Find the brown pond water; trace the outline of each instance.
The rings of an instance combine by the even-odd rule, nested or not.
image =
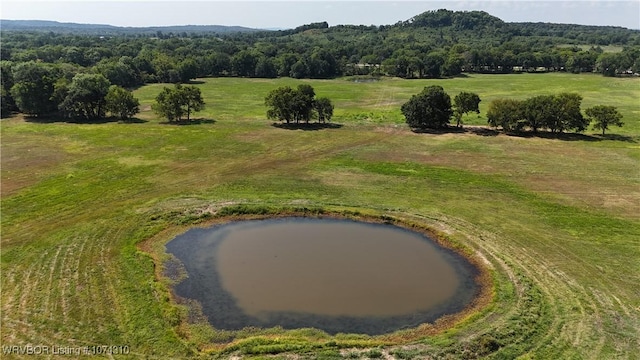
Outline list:
[[[205,229],[192,229],[170,241],[166,249],[184,264],[188,278],[174,287],[179,296],[199,301],[211,324],[216,328],[234,330],[249,326],[267,327],[280,326],[287,328],[314,327],[331,333],[346,332],[380,334],[433,321],[441,316],[459,311],[469,304],[479,289],[474,280],[477,270],[461,256],[438,245],[424,235],[395,226],[334,219],[287,218],[234,222]]]

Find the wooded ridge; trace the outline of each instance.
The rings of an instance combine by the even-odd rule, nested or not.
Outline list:
[[[21,22],[2,21],[2,45],[0,49],[3,115],[15,109],[12,87],[23,80],[23,64],[32,63],[32,74],[43,74],[44,78],[32,82],[41,84],[49,99],[53,99],[55,89],[63,89],[79,73],[101,74],[113,85],[130,88],[147,83],[185,83],[196,78],[228,76],[267,78],[284,77],[324,79],[354,75],[389,76],[405,78],[434,78],[458,76],[466,72],[493,73],[567,71],[576,73],[595,72],[608,76],[632,76],[640,73],[640,31],[614,27],[535,23],[507,23],[483,11],[466,11],[458,12],[443,9],[424,13],[392,25],[371,26],[357,25],[330,25],[326,22],[311,23],[287,30],[271,31],[232,31],[229,27],[215,33],[215,27],[190,26],[163,28],[121,28],[105,25],[87,25],[44,22],[22,22],[43,31],[17,31],[15,25]],[[130,29],[125,32],[111,33],[114,29]]]

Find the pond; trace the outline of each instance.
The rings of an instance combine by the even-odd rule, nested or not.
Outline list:
[[[235,330],[250,326],[263,327],[281,326],[286,329],[312,327],[331,333],[360,333],[374,335],[417,326],[460,311],[470,304],[479,291],[475,279],[478,270],[462,256],[439,245],[425,235],[396,226],[339,219],[292,218],[238,221],[203,229],[193,228],[171,240],[166,247],[184,266],[188,277],[173,288],[178,296],[198,301],[212,326],[219,329]]]

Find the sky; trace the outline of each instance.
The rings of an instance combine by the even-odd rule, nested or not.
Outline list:
[[[575,0],[571,1],[555,0],[534,1],[522,0],[498,0],[470,1],[450,0],[428,1],[404,0],[388,1],[372,0],[338,1],[301,0],[293,1],[247,0],[225,1],[201,0],[197,1],[140,0],[136,1],[120,0],[81,0],[69,1],[47,0],[1,0],[0,5],[0,18],[15,20],[50,20],[66,22],[142,27],[151,26],[186,25],[217,25],[240,26],[265,29],[276,28],[291,28],[313,22],[327,21],[331,26],[342,24],[369,25],[389,25],[406,20],[425,11],[444,8],[456,11],[482,10],[507,22],[542,22],[620,26],[633,29],[640,29],[640,0]]]

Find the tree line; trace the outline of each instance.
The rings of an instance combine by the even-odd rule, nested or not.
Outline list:
[[[602,135],[611,126],[623,126],[622,116],[614,106],[604,105],[598,105],[585,110],[586,117],[582,114],[581,109],[582,96],[575,93],[561,93],[552,95],[540,95],[521,100],[503,98],[495,99],[489,104],[486,116],[489,125],[509,133],[528,131],[536,133],[540,131],[548,131],[554,133],[561,133],[569,131],[584,132],[593,121],[593,129],[602,130]],[[424,88],[420,93],[412,96],[401,108],[407,124],[415,131],[421,131],[429,129],[442,129],[448,127],[452,119],[456,119],[456,126],[460,126],[463,115],[469,112],[479,113],[480,98],[476,93],[462,92],[455,97],[452,105],[450,97],[441,86],[433,85]]]
[[[101,74],[93,73],[66,73],[62,68],[46,64],[31,62],[25,62],[12,67],[12,85],[8,88],[2,87],[2,111],[3,115],[9,112],[14,107],[28,116],[39,117],[53,115],[73,120],[92,121],[104,118],[108,111],[113,116],[123,120],[129,119],[139,111],[139,101],[133,96],[131,92],[120,86],[111,84],[109,80]]]
[[[553,95],[539,95],[524,100],[506,99],[497,99],[491,102],[487,111],[487,119],[489,124],[494,127],[500,127],[507,132],[520,132],[526,129],[536,133],[542,130],[554,133],[562,133],[566,131],[584,132],[593,121],[593,129],[602,129],[602,135],[611,126],[623,126],[622,117],[616,107],[607,105],[599,105],[585,109],[586,117],[582,114],[580,106],[582,98],[579,94],[571,93],[561,93]]]
[[[112,85],[104,75],[97,73],[81,73],[65,72],[63,68],[44,63],[26,62],[12,68],[14,83],[9,90],[15,106],[26,115],[40,117],[54,114],[68,119],[92,121],[104,118],[109,111],[114,116],[123,120],[129,119],[139,111],[139,101],[126,89],[118,85]],[[490,103],[486,114],[489,125],[510,132],[520,132],[527,129],[535,133],[542,130],[558,133],[567,131],[584,132],[593,121],[595,129],[601,129],[603,135],[610,126],[623,126],[622,116],[614,106],[599,105],[586,109],[586,118],[581,111],[582,96],[575,93],[560,93],[551,95],[539,95],[522,100],[499,98]],[[479,113],[480,98],[477,94],[464,91],[455,96],[453,104],[450,97],[441,86],[433,85],[425,88],[402,105],[401,111],[411,129],[417,130],[446,128],[453,118],[459,128],[465,114],[472,112]],[[268,118],[289,123],[309,123],[312,118],[322,123],[332,120],[334,108],[331,100],[325,97],[317,97],[312,85],[300,84],[296,89],[286,86],[272,90],[265,98]],[[200,89],[191,85],[175,84],[173,88],[165,87],[156,97],[152,109],[170,122],[181,122],[184,115],[189,122],[191,113],[202,110],[205,104]],[[7,104],[3,101],[3,112]]]
[[[331,26],[325,22],[304,25],[291,30],[217,34],[213,33],[187,32],[176,33],[148,32],[105,36],[43,32],[26,32],[1,30],[2,44],[0,55],[2,102],[8,104],[3,110],[16,110],[10,89],[18,81],[11,69],[21,64],[32,62],[48,64],[69,79],[79,73],[101,74],[113,85],[130,88],[149,83],[185,83],[194,78],[224,76],[271,78],[280,77],[305,78],[332,78],[340,76],[373,74],[412,78],[431,78],[455,76],[465,72],[502,73],[517,71],[551,71],[596,72],[609,76],[640,72],[640,31],[614,27],[551,24],[507,23],[482,11],[457,12],[442,9],[427,12],[392,25],[370,26],[341,25]],[[605,52],[600,46],[617,45],[621,52]]]

